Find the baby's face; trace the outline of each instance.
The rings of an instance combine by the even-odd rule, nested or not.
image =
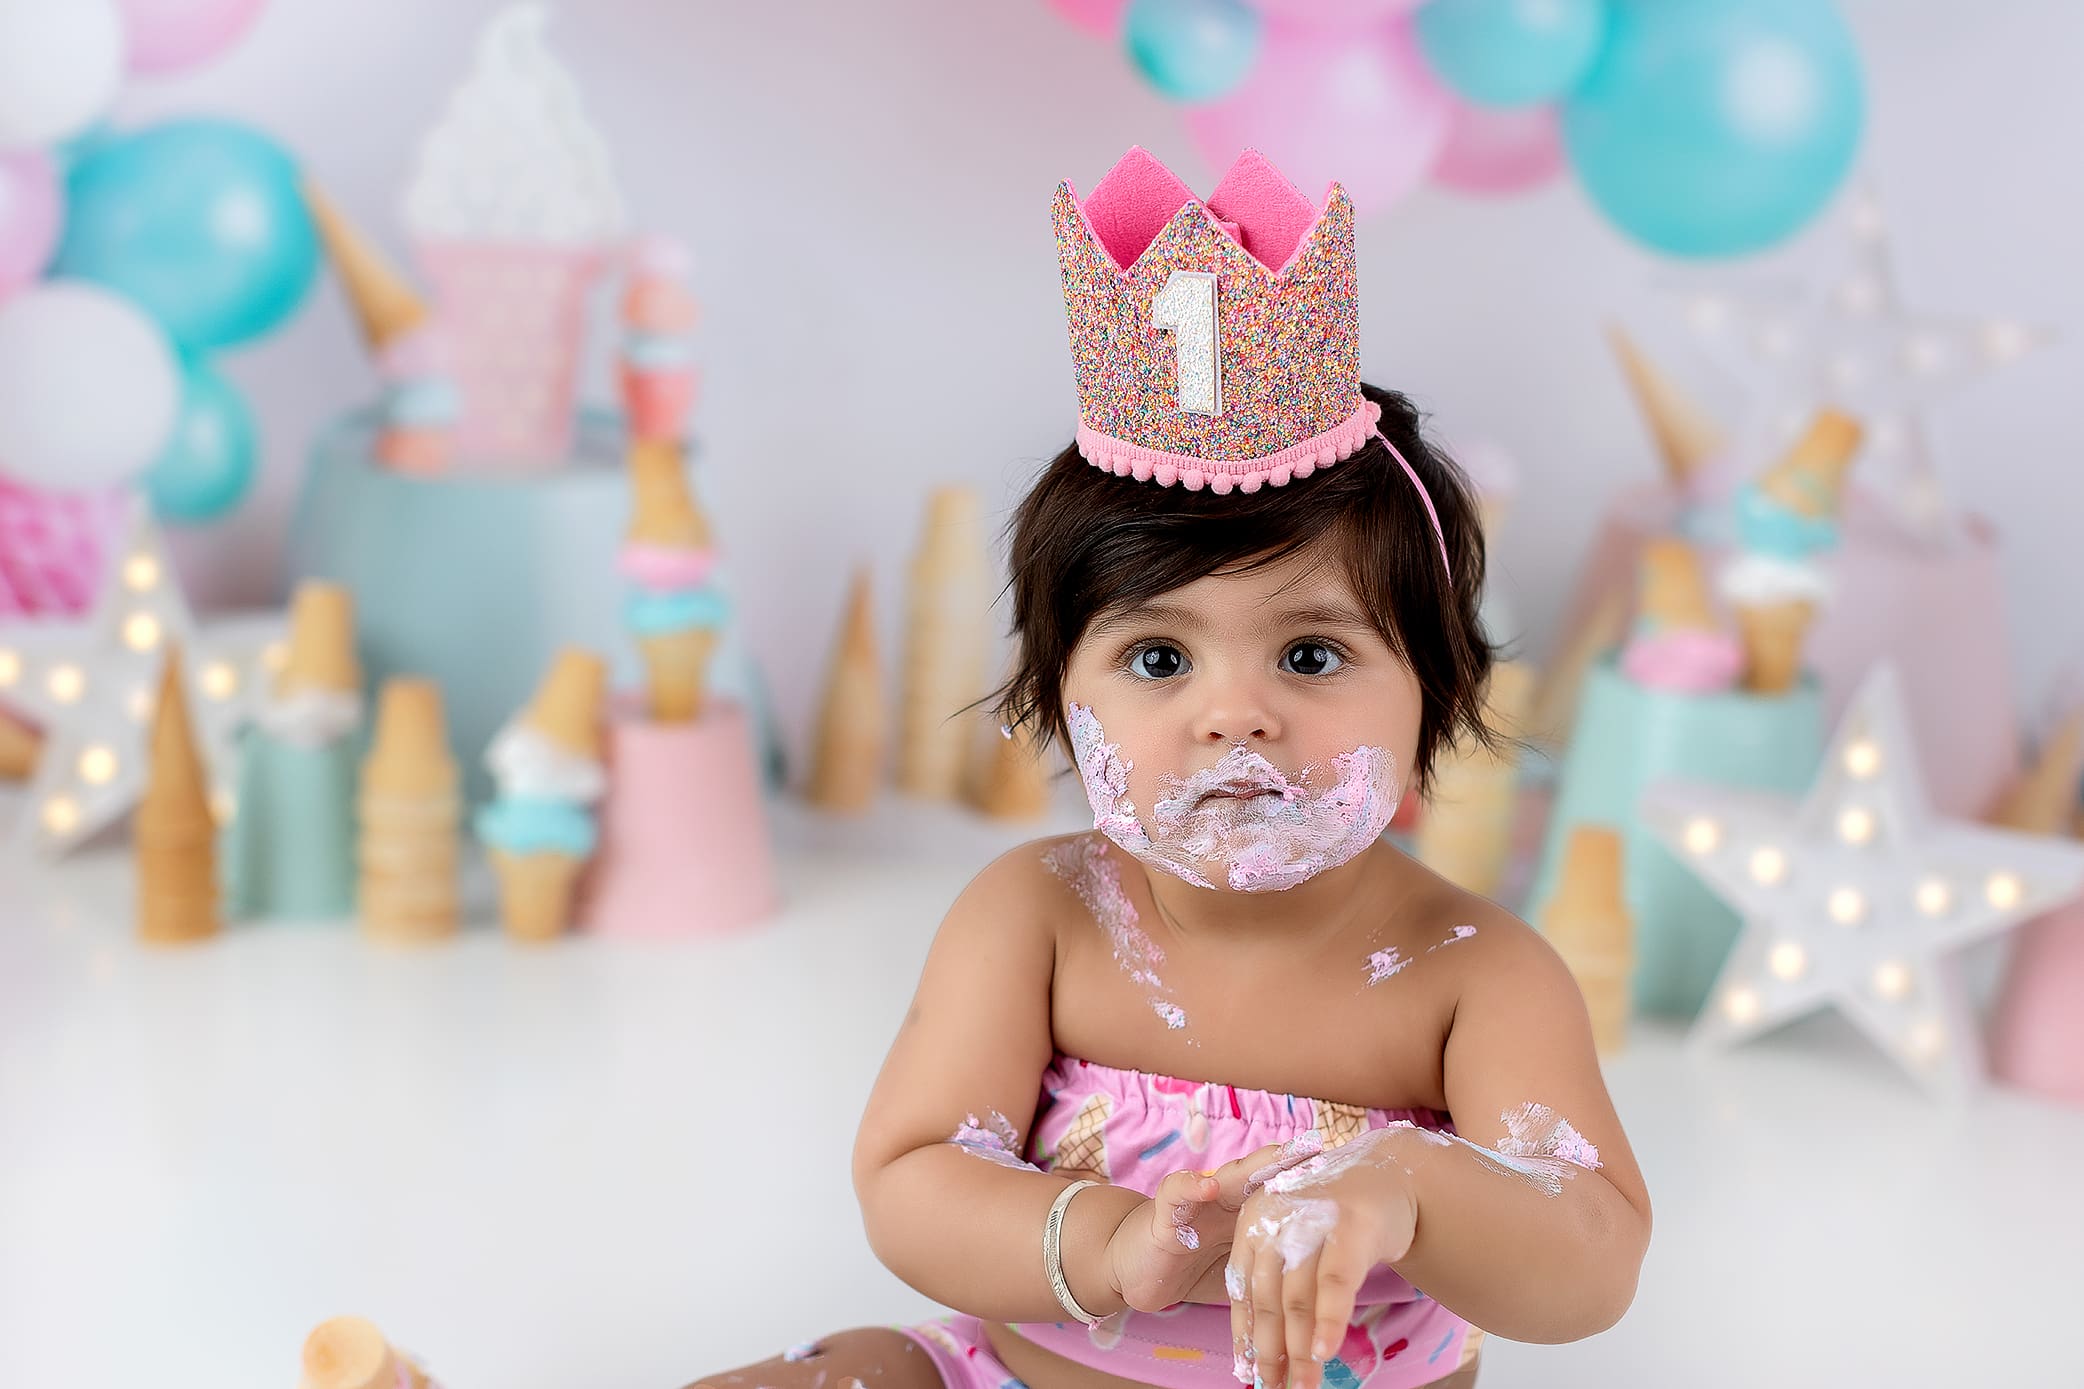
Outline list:
[[[1350,860],[1375,840],[1393,813],[1414,762],[1421,706],[1417,679],[1369,622],[1338,564],[1299,556],[1247,573],[1209,576],[1133,608],[1102,613],[1075,646],[1063,684],[1075,755],[1101,830],[1140,859],[1198,886],[1244,892],[1285,888]]]

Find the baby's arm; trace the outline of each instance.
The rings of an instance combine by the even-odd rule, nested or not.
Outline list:
[[[1602,1079],[1583,999],[1566,966],[1542,937],[1504,912],[1495,912],[1452,962],[1463,978],[1444,1056],[1444,1091],[1457,1132],[1468,1143],[1407,1142],[1404,1147],[1418,1212],[1410,1253],[1395,1266],[1412,1283],[1478,1327],[1521,1342],[1563,1342],[1595,1334],[1618,1321],[1632,1300],[1652,1224],[1648,1195]]]
[[[1044,1272],[1040,1240],[1048,1210],[1070,1178],[994,1163],[948,1141],[969,1115],[988,1127],[996,1110],[1026,1142],[1042,1077],[1054,1054],[1050,1002],[1055,951],[1050,905],[1067,890],[1042,864],[1038,845],[1027,845],[996,860],[957,898],[932,946],[910,1011],[878,1077],[857,1137],[852,1171],[868,1237],[878,1257],[906,1283],[938,1302],[990,1321],[1058,1321],[1065,1317]],[[1132,1190],[1107,1185],[1082,1191],[1068,1206],[1061,1233],[1062,1264],[1074,1298],[1097,1314],[1121,1306],[1111,1293],[1106,1251],[1110,1238],[1141,1198]]]

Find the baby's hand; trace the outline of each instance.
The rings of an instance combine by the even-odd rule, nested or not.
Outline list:
[[[1240,1381],[1253,1382],[1246,1363],[1256,1368],[1262,1389],[1320,1389],[1324,1360],[1336,1352],[1346,1334],[1361,1284],[1376,1264],[1404,1259],[1415,1235],[1417,1210],[1406,1171],[1392,1153],[1400,1137],[1394,1128],[1374,1130],[1272,1179],[1246,1201],[1238,1216],[1224,1283],[1230,1296],[1234,1356]]]
[[[1112,1236],[1107,1250],[1112,1287],[1133,1310],[1156,1311],[1190,1299],[1228,1250],[1248,1194],[1270,1178],[1314,1157],[1322,1148],[1313,1133],[1284,1144],[1270,1145],[1210,1172],[1189,1169],[1172,1172],[1161,1181],[1154,1196],[1131,1210]]]

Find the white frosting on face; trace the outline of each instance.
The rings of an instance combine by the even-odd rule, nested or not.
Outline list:
[[[1105,736],[1097,716],[1089,707],[1072,703],[1067,716],[1074,752],[1099,831],[1136,857],[1195,886],[1212,887],[1216,878],[1236,892],[1272,891],[1290,887],[1347,862],[1375,842],[1393,817],[1401,794],[1393,756],[1383,749],[1365,745],[1333,758],[1328,775],[1308,767],[1292,778],[1264,756],[1240,744],[1216,764],[1185,777],[1167,776],[1148,825],[1139,818],[1128,791],[1128,774],[1133,766]]]
[[[362,702],[359,691],[306,688],[272,698],[261,707],[256,718],[264,730],[281,742],[304,748],[324,747],[354,732],[361,724]]]
[[[589,804],[599,800],[605,789],[605,771],[600,761],[579,756],[525,723],[510,723],[495,737],[485,756],[503,797],[558,800]]]
[[[1800,601],[1820,604],[1830,597],[1831,587],[1828,575],[1815,563],[1753,552],[1742,555],[1723,569],[1718,582],[1723,596],[1733,604],[1748,607],[1761,607]]]
[[[515,241],[586,248],[621,234],[624,211],[605,145],[586,116],[575,83],[543,42],[548,9],[539,3],[523,3],[499,12],[483,30],[472,71],[453,93],[442,118],[422,142],[405,202],[405,221],[413,233],[423,239]]]

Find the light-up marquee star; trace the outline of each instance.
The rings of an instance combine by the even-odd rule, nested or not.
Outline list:
[[[0,703],[40,725],[46,738],[16,832],[16,844],[53,858],[76,847],[135,805],[145,783],[147,739],[162,665],[169,644],[180,646],[196,733],[211,775],[213,807],[221,824],[231,817],[237,733],[259,706],[272,664],[282,660],[281,619],[247,619],[197,631],[147,506],[138,503],[124,544],[112,549],[93,615],[85,624],[32,624],[0,628]]]
[[[1806,800],[1670,783],[1651,788],[1640,807],[1645,825],[1743,919],[1743,928],[1693,1029],[1697,1044],[1731,1046],[1825,1006],[1834,1006],[1934,1092],[1957,1097],[1981,1081],[1980,1029],[1963,990],[1955,955],[1961,948],[2022,923],[2084,891],[2084,845],[1934,818],[1923,789],[1902,694],[1892,667],[1881,666],[1870,676],[1851,705]]]
[[[2054,339],[2053,331],[2000,315],[1931,315],[1906,308],[1899,293],[1884,215],[1871,190],[1855,189],[1841,217],[1850,248],[1835,272],[1818,279],[1746,288],[1682,290],[1688,325],[1704,349],[1732,374],[1759,392],[1768,452],[1777,452],[1824,405],[1839,408],[1867,425],[1868,470],[1892,499],[1902,521],[1919,535],[1944,535],[1949,511],[1925,433],[1925,411],[1938,397],[2016,361]]]

